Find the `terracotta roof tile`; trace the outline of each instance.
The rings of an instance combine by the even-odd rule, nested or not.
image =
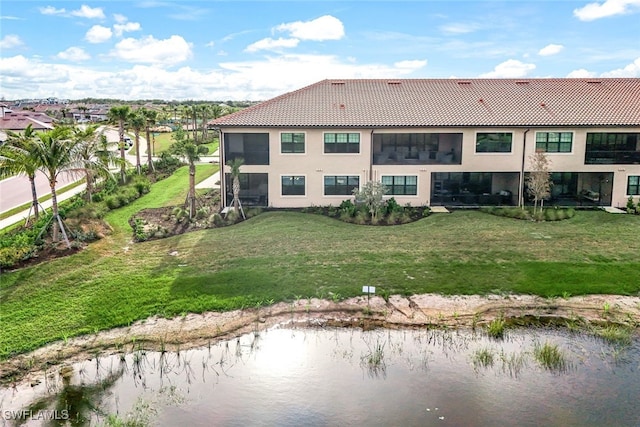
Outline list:
[[[607,78],[589,79],[568,79],[381,79],[325,80],[209,122],[212,126],[255,127],[414,127],[473,126],[640,126],[640,78]]]

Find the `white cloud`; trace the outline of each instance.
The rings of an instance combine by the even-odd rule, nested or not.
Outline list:
[[[123,24],[127,22],[128,20],[129,19],[125,16],[121,14],[114,14],[113,17],[116,22],[120,24]]]
[[[91,43],[100,43],[104,42],[108,40],[112,37],[112,32],[110,28],[98,25],[95,25],[89,29],[85,35],[86,40]]]
[[[40,13],[42,14],[47,15],[61,15],[66,13],[66,11],[64,8],[60,9],[57,9],[53,6],[48,6],[39,8]]]
[[[345,33],[343,23],[338,19],[330,15],[326,15],[310,21],[299,21],[282,24],[274,28],[276,31],[289,32],[290,36],[303,40],[321,41],[328,40],[338,40],[344,37]]]
[[[427,60],[404,60],[406,61],[401,61],[394,63],[394,67],[395,67],[402,70],[414,71],[423,68],[427,65]]]
[[[247,52],[255,52],[261,50],[276,50],[280,48],[291,48],[295,47],[299,44],[299,40],[294,38],[285,39],[281,38],[277,39],[265,38],[249,45],[245,50]]]
[[[215,41],[210,41],[206,43],[205,46],[211,48],[215,46]]]
[[[57,54],[56,57],[62,59],[74,62],[79,62],[87,60],[91,58],[91,56],[81,48],[77,47],[71,47]]]
[[[200,100],[265,100],[327,78],[396,78],[409,75],[414,71],[424,65],[425,61],[401,61],[393,65],[373,63],[361,64],[344,61],[333,55],[281,55],[263,60],[221,63],[219,68],[204,72],[185,67],[174,70],[167,69],[154,65],[135,65],[130,68],[119,67],[116,71],[97,71],[86,67],[70,64],[66,65],[40,62],[20,56],[9,58],[0,58],[0,72],[3,76],[3,95],[9,98],[25,98],[53,96],[75,99],[93,96],[98,92],[101,97],[128,100],[158,98],[169,100],[195,99]]]
[[[9,49],[21,46],[23,43],[19,36],[18,36],[14,34],[9,34],[5,36],[0,40],[0,49]]]
[[[91,19],[104,19],[105,17],[104,13],[102,8],[92,8],[86,5],[82,5],[80,9],[72,11],[71,14],[73,16]]]
[[[157,40],[152,36],[148,36],[140,39],[128,38],[124,39],[117,44],[111,55],[118,58],[129,62],[154,64],[171,66],[190,59],[192,55],[191,44],[185,41],[181,36],[174,35],[167,39]]]
[[[564,45],[554,44],[550,44],[542,48],[538,53],[538,55],[543,56],[548,56],[555,55],[562,51],[564,49]]]
[[[595,77],[596,73],[591,72],[585,69],[579,69],[577,70],[572,71],[565,77],[572,78],[584,78]]]
[[[608,72],[602,73],[602,77],[640,77],[640,57],[634,61],[630,64],[620,69],[616,69]]]
[[[636,8],[640,7],[640,0],[606,0],[602,3],[594,2],[595,3],[590,3],[581,8],[573,10],[574,15],[581,21],[591,21],[607,17],[630,13]]]
[[[453,23],[440,26],[441,31],[447,34],[467,34],[476,31],[481,27],[477,24],[469,23]]]
[[[528,73],[530,71],[536,68],[535,64],[525,63],[514,59],[510,59],[496,66],[493,71],[479,75],[480,77],[487,78],[518,78],[525,77]]]
[[[121,37],[124,32],[129,32],[138,31],[141,29],[141,25],[139,23],[129,22],[124,22],[126,23],[122,23],[114,24],[113,29],[114,27],[114,32],[117,37]]]

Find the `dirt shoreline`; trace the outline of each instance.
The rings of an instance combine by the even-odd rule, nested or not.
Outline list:
[[[382,327],[390,328],[441,327],[472,328],[482,327],[499,316],[510,322],[539,323],[561,323],[569,321],[585,324],[622,324],[634,327],[640,335],[640,297],[608,295],[593,295],[565,298],[548,298],[526,295],[446,296],[434,294],[424,294],[407,297],[395,295],[389,297],[388,301],[380,297],[359,297],[337,302],[318,299],[306,299],[247,310],[193,314],[170,319],[154,317],[139,321],[127,327],[117,328],[50,344],[26,354],[16,356],[0,363],[0,385],[14,384],[32,380],[40,372],[53,366],[68,364],[102,355],[131,351],[141,347],[148,350],[185,350],[233,338],[256,330],[263,330],[279,325],[357,327],[367,329]]]

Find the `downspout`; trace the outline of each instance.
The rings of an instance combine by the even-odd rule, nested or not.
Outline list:
[[[373,181],[373,163],[374,155],[373,150],[374,152],[373,139],[374,129],[371,129],[370,138],[370,158],[369,177],[369,181]]]
[[[524,131],[523,138],[523,152],[522,157],[521,170],[519,180],[519,197],[518,206],[524,209],[524,173],[525,169],[526,151],[526,140],[527,134],[530,130],[529,128]]]

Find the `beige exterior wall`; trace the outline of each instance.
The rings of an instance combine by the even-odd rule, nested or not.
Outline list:
[[[372,129],[285,129],[240,128],[222,129],[226,133],[269,133],[270,165],[245,165],[240,169],[244,173],[269,173],[269,206],[278,208],[299,207],[314,205],[337,205],[349,196],[324,196],[323,191],[324,177],[328,175],[359,175],[361,185],[370,179],[379,180],[385,175],[410,175],[417,176],[418,195],[414,196],[394,196],[399,204],[424,205],[429,204],[431,188],[431,173],[436,172],[521,172],[524,157],[525,171],[529,171],[529,158],[535,151],[537,132],[573,132],[572,153],[548,153],[552,171],[563,172],[580,172],[613,173],[612,194],[612,206],[624,207],[627,199],[627,176],[640,174],[640,164],[622,165],[585,165],[586,132],[609,132],[640,133],[640,128],[567,128],[549,127],[528,129],[524,128],[432,128],[376,129],[374,133],[463,133],[461,164],[432,164],[372,165]],[[477,132],[512,132],[512,151],[508,153],[475,153],[476,136]],[[324,136],[325,132],[338,133],[360,133],[360,154],[339,153],[324,153]],[[281,154],[280,149],[280,136],[282,132],[304,133],[306,152],[302,154]],[[281,179],[283,175],[305,176],[305,196],[281,196]],[[493,190],[498,191],[507,183],[494,182]]]

